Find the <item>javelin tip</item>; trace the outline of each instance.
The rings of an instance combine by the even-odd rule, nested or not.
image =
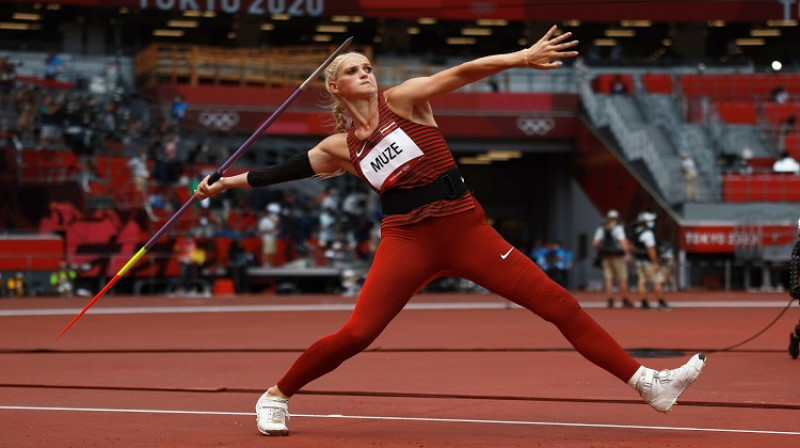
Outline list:
[[[91,306],[111,288],[121,276],[115,275],[109,283],[87,304],[67,325],[58,335],[55,339],[57,340],[61,338],[78,320],[81,316],[85,314]]]

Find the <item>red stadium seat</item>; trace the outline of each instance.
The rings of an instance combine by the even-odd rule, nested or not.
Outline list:
[[[715,105],[722,119],[725,123],[738,124],[754,124],[757,122],[756,111],[756,104],[751,101],[716,101]]]
[[[612,93],[612,86],[615,79],[618,75],[614,74],[610,74],[600,74],[592,80],[592,86],[594,91],[600,93],[608,94]],[[623,83],[629,93],[634,91],[633,86],[634,88],[633,80],[631,75],[620,75]]]
[[[644,84],[646,89],[649,93],[664,94],[672,93],[672,76],[668,74],[643,74],[641,78]]]

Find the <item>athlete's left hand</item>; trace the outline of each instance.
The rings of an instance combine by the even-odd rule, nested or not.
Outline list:
[[[556,68],[561,66],[562,62],[558,59],[574,57],[578,55],[577,51],[568,50],[574,47],[578,44],[577,40],[566,41],[573,35],[570,31],[553,38],[553,35],[557,28],[554,24],[540,40],[526,50],[526,55],[525,62],[528,67],[544,70]]]

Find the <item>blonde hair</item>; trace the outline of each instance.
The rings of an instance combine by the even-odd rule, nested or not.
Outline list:
[[[324,75],[325,87],[330,97],[329,104],[335,124],[335,133],[343,133],[347,132],[347,126],[348,118],[346,108],[338,98],[331,91],[329,84],[331,81],[335,82],[338,78],[340,65],[347,57],[355,55],[365,56],[358,52],[351,52],[341,54],[334,59],[324,71]],[[319,180],[330,178],[344,174],[344,169],[339,169],[331,173],[319,173],[313,177]]]
[[[366,57],[362,53],[356,52],[350,52],[341,54],[334,59],[324,72],[325,83],[325,87],[331,98],[330,106],[332,115],[335,122],[335,133],[341,133],[346,132],[347,118],[346,108],[330,90],[329,82],[335,82],[338,78],[340,64],[347,58],[354,55]]]

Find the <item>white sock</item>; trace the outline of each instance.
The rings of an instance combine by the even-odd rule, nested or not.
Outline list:
[[[632,377],[628,380],[627,384],[628,384],[635,389],[637,388],[637,384],[639,380],[644,374],[647,369],[647,368],[642,365],[637,370]]]

